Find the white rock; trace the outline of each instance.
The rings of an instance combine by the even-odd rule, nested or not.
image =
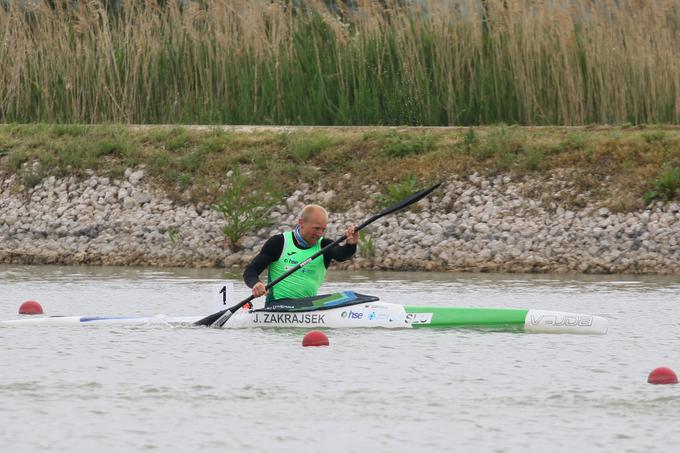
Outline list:
[[[144,170],[138,170],[138,171],[131,173],[128,178],[129,181],[132,186],[137,186],[140,181],[144,176]]]
[[[138,191],[133,194],[133,197],[135,200],[139,205],[143,205],[150,202],[152,199],[151,195],[146,192]]]
[[[473,231],[477,233],[487,234],[491,231],[488,225],[484,223],[477,223],[473,225]]]
[[[130,209],[136,206],[138,204],[137,203],[134,198],[127,196],[126,196],[123,201],[123,207],[127,209]]]

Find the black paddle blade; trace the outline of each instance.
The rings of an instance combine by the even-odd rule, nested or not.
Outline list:
[[[416,193],[405,199],[385,209],[377,215],[383,216],[404,208],[422,199],[439,187],[442,183],[439,183],[429,188]]]
[[[401,201],[397,203],[386,208],[382,211],[369,219],[356,229],[360,229],[366,226],[379,218],[394,212],[402,209],[422,199],[439,187],[442,183],[437,183],[437,184],[429,188],[416,193]]]
[[[199,320],[194,323],[195,326],[210,326],[229,310],[230,309],[226,309],[210,315],[203,318]]]
[[[194,323],[195,326],[201,326],[222,327],[231,316],[245,305],[253,300],[254,296],[251,295],[242,301],[235,305],[226,309],[220,311],[211,315],[205,317],[199,320]]]
[[[215,328],[219,328],[224,326],[224,325],[231,317],[235,312],[236,311],[227,310],[224,314],[214,321],[210,326],[210,327]]]

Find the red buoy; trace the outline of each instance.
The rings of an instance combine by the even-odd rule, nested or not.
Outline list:
[[[302,343],[303,347],[310,346],[329,346],[329,340],[327,336],[323,332],[319,331],[309,331],[304,337]]]
[[[19,314],[34,315],[39,314],[43,314],[43,309],[41,305],[36,301],[32,300],[28,300],[21,304],[19,310]]]
[[[648,383],[655,384],[678,384],[678,379],[676,373],[672,369],[665,367],[658,367],[651,372],[648,377]]]

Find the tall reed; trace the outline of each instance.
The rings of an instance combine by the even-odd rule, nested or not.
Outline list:
[[[118,8],[103,0],[68,0],[38,1],[3,0],[0,7],[0,119],[13,122],[298,124],[341,125],[373,124],[464,125],[498,123],[548,125],[574,125],[594,123],[677,123],[680,119],[680,3],[676,0],[353,0],[352,7],[330,0],[244,0],[160,1],[122,0]]]

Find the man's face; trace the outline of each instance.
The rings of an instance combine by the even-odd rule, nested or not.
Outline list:
[[[324,234],[328,220],[322,211],[313,211],[309,216],[307,220],[301,219],[299,221],[300,229],[300,233],[304,240],[310,245],[315,245]]]

